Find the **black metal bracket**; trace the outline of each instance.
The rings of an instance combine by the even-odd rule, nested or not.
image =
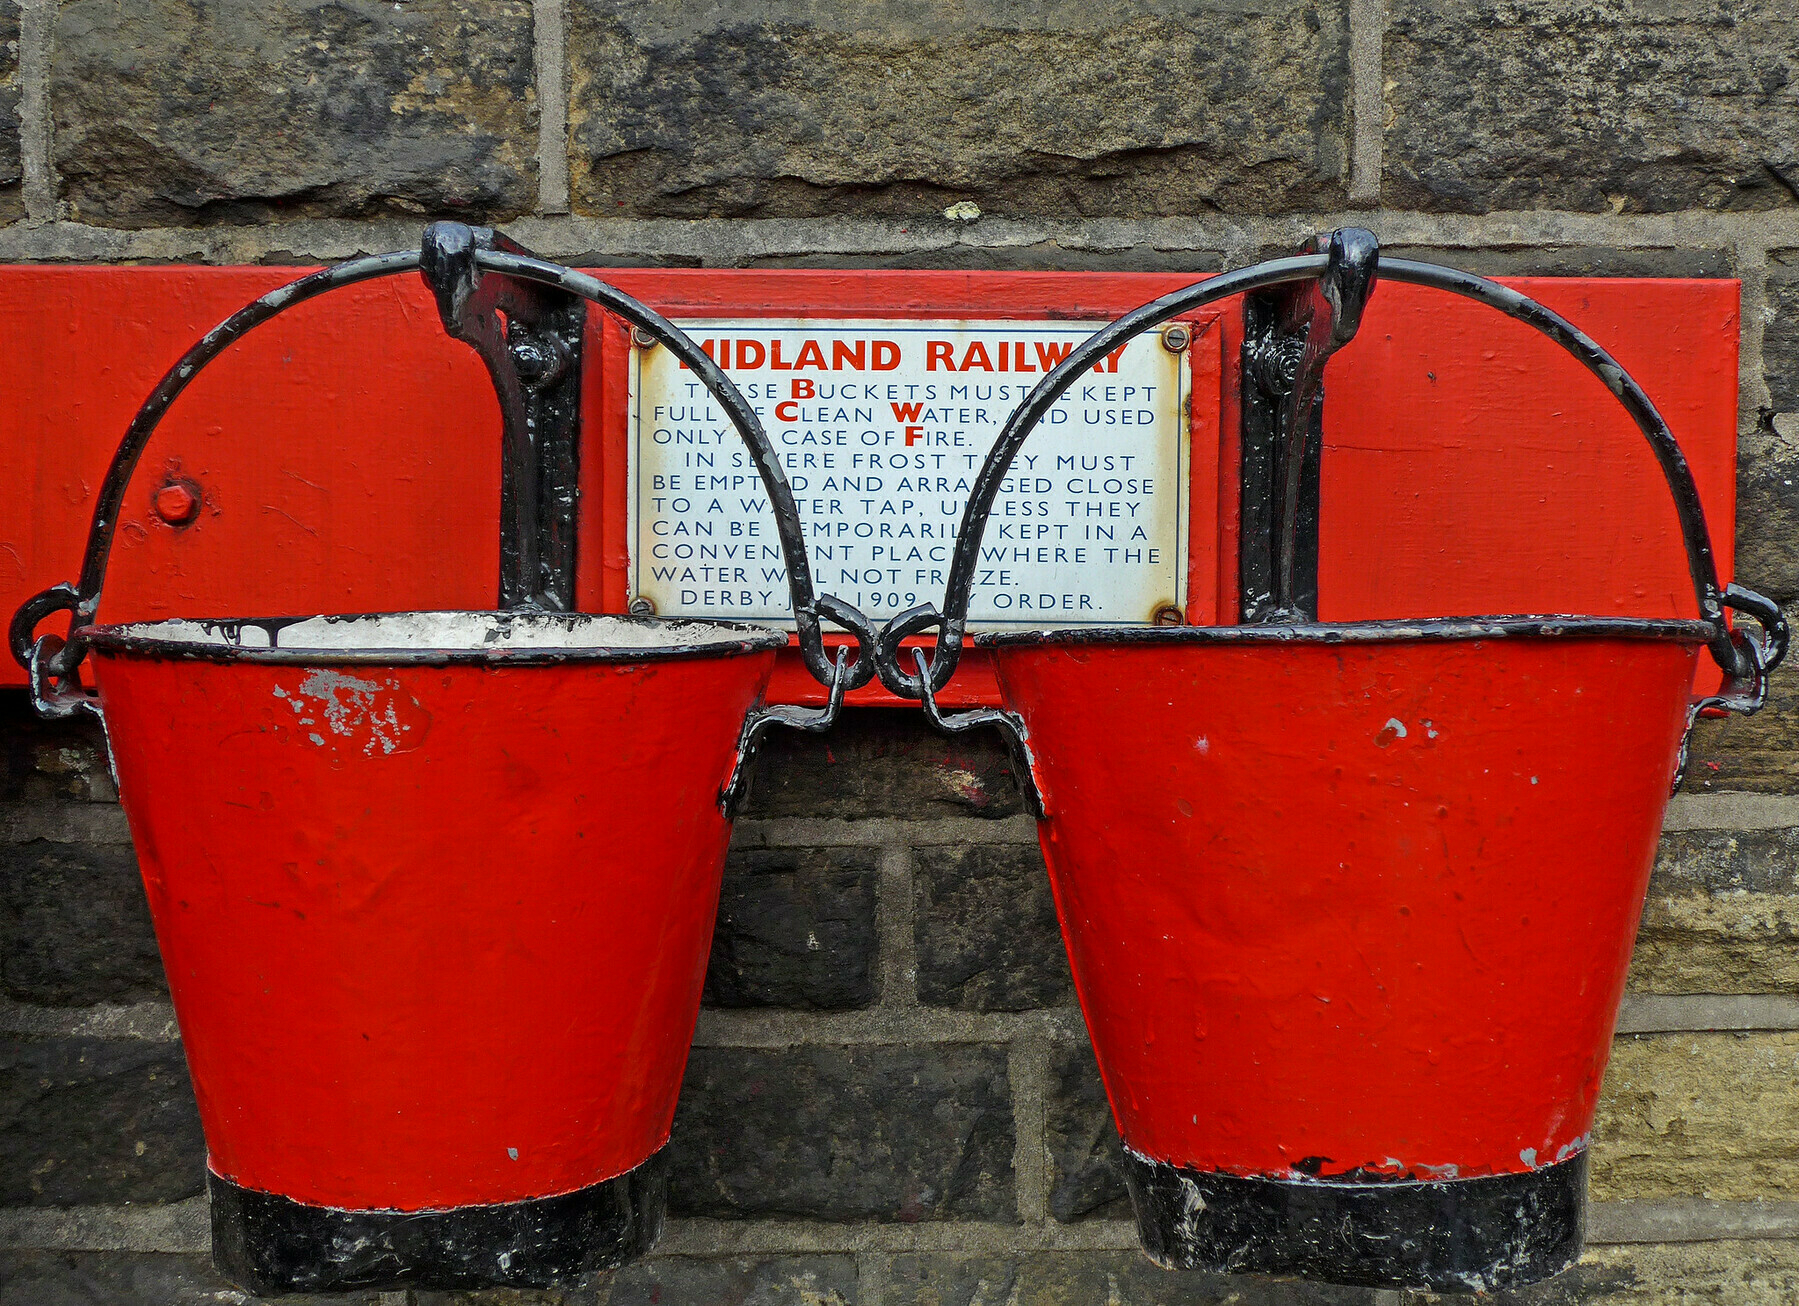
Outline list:
[[[732,772],[718,794],[718,806],[727,819],[735,819],[747,801],[752,764],[764,736],[775,726],[811,733],[822,733],[830,729],[839,715],[850,676],[849,648],[841,645],[837,651],[829,697],[825,707],[813,709],[784,705],[756,707],[746,716]]]
[[[1046,818],[1046,809],[1041,790],[1038,786],[1029,745],[1028,730],[1020,714],[1000,709],[978,709],[951,715],[943,714],[935,699],[929,664],[922,649],[914,648],[913,659],[922,691],[921,702],[925,715],[932,725],[943,732],[953,734],[989,727],[995,728],[1005,743],[1028,812],[1039,821]]]
[[[1239,587],[1242,623],[1315,621],[1317,609],[1318,526],[1324,368],[1331,355],[1354,338],[1379,266],[1378,240],[1367,230],[1350,228],[1314,238],[1303,252],[1328,256],[1322,277],[1245,297],[1242,357]]]
[[[498,398],[502,419],[501,557],[499,607],[571,612],[574,608],[580,425],[581,363],[587,315],[584,299],[560,288],[483,270],[475,260],[477,250],[533,257],[530,252],[495,230],[439,221],[425,228],[421,249],[420,272],[434,293],[446,333],[474,348],[485,363]]]

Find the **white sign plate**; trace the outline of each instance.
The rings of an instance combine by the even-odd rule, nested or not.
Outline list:
[[[1103,322],[737,319],[678,322],[722,365],[759,413],[794,491],[817,585],[880,620],[921,602],[940,605],[964,507],[978,471],[1009,414],[1050,368]],[[1076,382],[1031,434],[1001,488],[984,536],[971,608],[971,624],[992,628],[1147,624],[1159,607],[1186,605],[1188,460],[1187,361],[1152,333],[1138,337]],[[632,349],[630,472],[631,594],[651,600],[658,614],[772,621],[791,619],[785,566],[765,493],[744,444],[698,379],[663,347]]]

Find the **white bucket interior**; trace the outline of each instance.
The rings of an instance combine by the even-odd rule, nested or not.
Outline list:
[[[403,650],[420,651],[659,649],[762,641],[762,632],[692,621],[636,621],[596,614],[457,612],[422,612],[352,617],[322,616],[284,625],[172,620],[115,627],[116,634],[131,638],[214,647],[277,648],[299,651]],[[767,644],[785,643],[780,631],[768,630]]]

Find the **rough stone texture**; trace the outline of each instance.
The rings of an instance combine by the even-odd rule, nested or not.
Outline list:
[[[172,1201],[194,1196],[203,1191],[205,1150],[192,1091],[179,1044],[107,1039],[0,1040],[0,1157],[0,1205],[64,1205]]]
[[[1578,1264],[1564,1275],[1531,1288],[1476,1297],[1412,1293],[1395,1294],[1378,1306],[1457,1306],[1474,1300],[1489,1306],[1783,1306],[1799,1299],[1799,1241],[1722,1241],[1678,1244],[1589,1247]]]
[[[0,0],[0,222],[13,220],[24,212],[20,194],[22,174],[18,109],[20,96],[18,75],[20,30],[18,0]]]
[[[671,1212],[726,1217],[778,1216],[840,1221],[1003,1220],[1012,1219],[1014,1130],[1005,1049],[958,1044],[922,1046],[803,1046],[786,1049],[696,1048],[691,1057],[672,1136]]]
[[[876,911],[879,851],[860,848],[733,850],[727,866],[704,993],[706,1004],[723,1007],[784,1007],[821,1010],[855,1009],[874,1000],[877,950]]]
[[[1739,518],[1737,572],[1758,589],[1784,603],[1799,599],[1799,250],[1778,250],[1770,252],[1762,343],[1764,368],[1771,408],[1763,411],[1756,429],[1740,441],[1738,474]]]
[[[28,804],[43,804],[56,801],[116,802],[118,796],[107,763],[104,734],[98,723],[87,716],[51,722],[36,717],[23,690],[0,690],[0,800]]]
[[[127,844],[63,844],[35,841],[21,844],[0,843],[0,993],[16,1001],[42,1005],[77,1006],[101,1002],[130,1002],[166,996],[166,983],[133,851]]]
[[[1630,984],[1636,991],[1662,993],[1758,993],[1799,991],[1799,830],[1674,832],[1664,835],[1633,957]]]
[[[892,1259],[886,1306],[1101,1306],[1385,1306],[1381,1295],[1361,1289],[1301,1283],[1297,1281],[1165,1271],[1133,1250],[1078,1253],[1029,1253],[1017,1256],[898,1255]]]
[[[0,1251],[0,1306],[247,1306],[261,1300],[233,1288],[213,1267],[208,1256],[196,1255],[23,1251]],[[377,1306],[373,1291],[343,1296],[293,1295],[278,1299],[285,1306]]]
[[[1590,1195],[1596,1201],[1692,1196],[1722,1200],[1791,1199],[1799,1195],[1799,1033],[1681,1034],[1627,1036],[1616,1040],[1595,1123]]]
[[[1513,208],[1668,212],[1687,208],[1764,209],[1793,204],[1799,189],[1799,142],[1791,128],[1799,108],[1799,15],[1787,0],[1393,0],[1384,50],[1386,124],[1382,200],[1387,206],[1475,212]]]
[[[755,1260],[720,1260],[686,1257],[655,1258],[617,1271],[592,1296],[596,1306],[676,1306],[680,1303],[734,1306],[854,1306],[859,1300],[857,1266],[853,1256],[835,1255]],[[439,1306],[426,1296],[416,1306]]]
[[[1024,811],[1005,746],[991,729],[949,737],[932,729],[916,709],[869,709],[846,712],[832,732],[821,736],[786,730],[772,732],[758,754],[746,818],[796,817],[858,819],[886,817],[921,819],[944,816],[1008,817]]]
[[[914,884],[918,997],[927,1005],[986,1011],[1012,1011],[1073,1003],[1073,986],[1045,868],[1037,844],[972,845],[921,850],[915,855]]]
[[[527,211],[534,203],[536,134],[531,6],[524,0],[187,0],[68,0],[59,13],[50,88],[56,164],[71,218],[94,224],[130,227],[266,221],[278,218],[412,214],[491,219]]]
[[[1121,1142],[1091,1048],[1083,1045],[1052,1047],[1049,1059],[1049,1082],[1045,1110],[1045,1141],[1051,1164],[1048,1204],[1051,1215],[1061,1223],[1093,1218],[1131,1219],[1131,1210],[1122,1167]]]
[[[1142,215],[1328,207],[1344,200],[1349,126],[1345,0],[1095,0],[1038,0],[1023,6],[988,0],[957,6],[771,0],[748,11],[703,0],[576,0],[568,14],[571,188],[578,211],[681,216],[928,215],[967,198],[993,214]]]

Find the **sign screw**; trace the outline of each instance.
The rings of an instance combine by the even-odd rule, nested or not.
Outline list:
[[[1164,348],[1175,353],[1185,350],[1190,343],[1191,333],[1187,325],[1176,323],[1165,327],[1161,333],[1161,340]]]
[[[198,486],[188,480],[176,480],[166,484],[156,491],[153,500],[153,506],[158,518],[172,526],[187,525],[198,516],[202,501]]]
[[[1152,623],[1157,626],[1180,626],[1185,624],[1183,611],[1177,606],[1170,604],[1165,604],[1156,608],[1152,616]]]
[[[637,596],[630,599],[627,605],[627,611],[630,615],[642,617],[656,616],[656,606],[652,600],[644,596]]]
[[[641,327],[633,327],[632,332],[632,341],[635,346],[644,349],[654,348],[658,344],[657,338]]]

